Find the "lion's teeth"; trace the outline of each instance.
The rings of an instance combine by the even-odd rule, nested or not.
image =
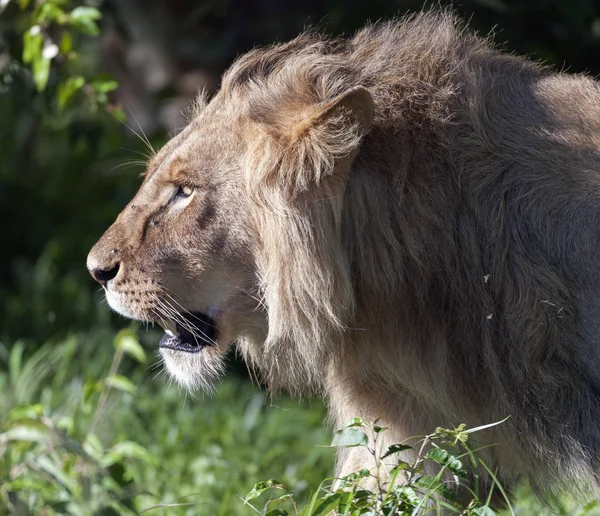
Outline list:
[[[164,319],[160,321],[161,328],[162,327],[169,336],[177,336],[180,334],[179,333],[174,322],[170,320],[169,320]]]

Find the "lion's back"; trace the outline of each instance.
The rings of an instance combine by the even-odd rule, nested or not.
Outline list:
[[[357,163],[357,174],[380,174],[387,186],[376,193],[387,201],[370,208],[378,222],[384,219],[388,205],[397,207],[389,219],[396,242],[377,243],[380,227],[364,228],[355,261],[381,265],[381,283],[394,284],[399,291],[387,318],[379,313],[364,317],[390,326],[379,331],[381,346],[397,346],[399,351],[381,355],[396,358],[398,387],[420,390],[419,397],[430,412],[422,417],[430,421],[432,410],[449,423],[457,418],[476,425],[511,416],[505,427],[489,439],[500,443],[497,460],[501,466],[552,479],[552,470],[564,469],[583,478],[596,469],[595,453],[600,447],[600,377],[595,366],[600,360],[600,266],[600,89],[597,82],[587,77],[558,73],[524,58],[497,53],[486,41],[475,41],[454,24],[449,38],[462,43],[451,49],[435,50],[415,63],[408,83],[414,93],[397,98],[385,92],[376,98],[387,108],[381,126],[395,128],[366,139]],[[406,68],[399,74],[387,70],[382,78],[386,87],[407,80]],[[354,180],[357,189],[375,189],[360,178]],[[380,299],[365,300],[365,312],[371,306],[381,307]],[[350,190],[348,206],[359,204]],[[386,251],[391,245],[398,250],[395,254]],[[390,90],[402,95],[402,86]],[[380,246],[373,254],[367,248]],[[402,63],[407,66],[414,55]]]

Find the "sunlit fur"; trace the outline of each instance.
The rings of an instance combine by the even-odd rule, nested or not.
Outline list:
[[[218,346],[206,347],[213,360],[222,360],[228,344],[239,338],[238,348],[253,369],[273,388],[318,392],[327,397],[334,426],[356,415],[390,428],[383,436],[388,444],[463,422],[473,427],[511,417],[501,425],[475,435],[475,446],[493,445],[480,453],[508,488],[522,475],[547,488],[566,482],[597,489],[597,455],[600,448],[600,135],[600,88],[587,77],[557,74],[530,61],[497,52],[487,41],[467,33],[451,15],[430,13],[368,27],[349,40],[331,40],[309,32],[289,43],[255,51],[241,57],[224,76],[221,91],[197,113],[196,119],[157,155],[137,196],[149,208],[122,217],[90,254],[90,267],[106,262],[111,245],[134,248],[130,260],[171,290],[188,310],[214,311],[219,329]],[[159,180],[183,165],[187,182],[203,186],[187,208],[167,208],[163,233],[141,232],[158,204]],[[183,385],[205,384],[203,357],[178,354],[168,368]],[[340,454],[337,475],[373,465],[362,447]],[[211,207],[211,225],[203,225],[206,208]],[[215,194],[209,201],[203,192],[210,188]],[[163,259],[176,251],[177,261]],[[136,318],[152,317],[138,310]]]

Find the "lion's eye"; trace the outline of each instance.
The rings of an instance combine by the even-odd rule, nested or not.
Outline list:
[[[179,186],[175,195],[175,197],[183,198],[188,197],[192,194],[194,190],[192,187],[188,186]]]

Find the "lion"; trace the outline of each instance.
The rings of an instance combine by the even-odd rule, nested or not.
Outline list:
[[[509,419],[476,435],[487,463],[506,487],[525,477],[540,486],[581,485],[596,490],[600,430],[600,84],[585,76],[560,73],[527,59],[503,53],[487,39],[471,33],[451,12],[425,12],[367,27],[349,39],[332,39],[310,31],[287,43],[256,49],[238,59],[223,76],[221,88],[210,101],[200,97],[190,123],[151,159],[139,191],[89,253],[87,268],[104,289],[109,306],[128,318],[161,324],[165,331],[159,350],[167,370],[182,386],[211,390],[224,371],[224,357],[232,344],[270,388],[323,395],[334,427],[357,415],[386,427],[385,440],[390,444],[463,422],[473,426]],[[364,448],[351,448],[338,455],[336,476],[373,465]]]

